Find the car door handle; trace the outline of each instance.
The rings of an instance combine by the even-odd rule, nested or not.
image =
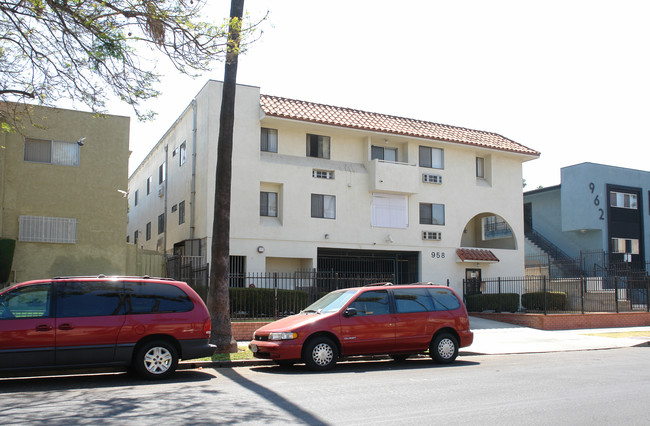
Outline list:
[[[50,331],[52,328],[52,326],[45,324],[41,325],[36,326],[35,330],[38,331]]]
[[[68,323],[60,324],[58,328],[61,330],[72,330],[73,328],[73,326],[72,325]]]

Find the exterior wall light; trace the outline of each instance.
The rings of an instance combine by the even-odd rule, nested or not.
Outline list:
[[[257,249],[258,253],[264,253],[265,249],[263,246],[258,246]]]

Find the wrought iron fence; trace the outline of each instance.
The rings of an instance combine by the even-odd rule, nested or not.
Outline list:
[[[276,319],[296,313],[327,293],[334,290],[362,286],[378,282],[393,282],[394,274],[360,274],[327,272],[310,270],[291,273],[264,273],[230,274],[230,293],[231,319]]]
[[[508,278],[501,277],[481,280],[464,280],[463,285],[464,298],[468,311],[473,312],[491,311],[500,312],[573,313],[598,312],[620,312],[643,311],[650,312],[650,276],[638,274],[623,276],[618,275],[587,277],[550,279],[546,276],[531,276]]]

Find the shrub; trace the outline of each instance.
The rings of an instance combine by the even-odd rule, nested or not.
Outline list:
[[[543,311],[546,302],[546,310],[565,310],[568,303],[568,298],[566,293],[562,292],[532,292],[523,294],[521,298],[522,304],[527,310],[538,311]]]
[[[466,297],[466,307],[469,312],[480,312],[489,310],[499,312],[516,312],[519,307],[519,295],[516,293],[499,293],[495,294],[475,294]]]
[[[229,289],[232,317],[273,317],[276,311],[275,289],[269,288],[239,288],[231,287]],[[309,295],[307,291],[291,290],[277,290],[277,312],[278,316],[285,316],[297,313],[309,304]]]

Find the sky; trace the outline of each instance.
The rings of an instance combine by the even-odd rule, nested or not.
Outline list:
[[[359,0],[245,0],[245,8],[255,20],[269,12],[261,37],[239,58],[238,83],[260,87],[261,93],[498,133],[541,153],[539,158],[523,164],[524,191],[560,184],[560,168],[574,164],[591,162],[649,171],[650,143],[646,125],[650,116],[650,24],[650,2],[631,0],[610,1],[548,0],[542,2],[498,0],[402,0],[398,2]],[[156,121],[141,124],[127,105],[112,103],[108,113],[131,116],[130,160],[129,173],[133,171],[209,79],[223,80],[223,65],[215,62],[213,71],[195,79],[181,76],[161,62],[157,69],[164,74],[160,88],[164,95],[145,105],[158,113]],[[210,0],[205,16],[220,22],[229,13],[229,1]]]

